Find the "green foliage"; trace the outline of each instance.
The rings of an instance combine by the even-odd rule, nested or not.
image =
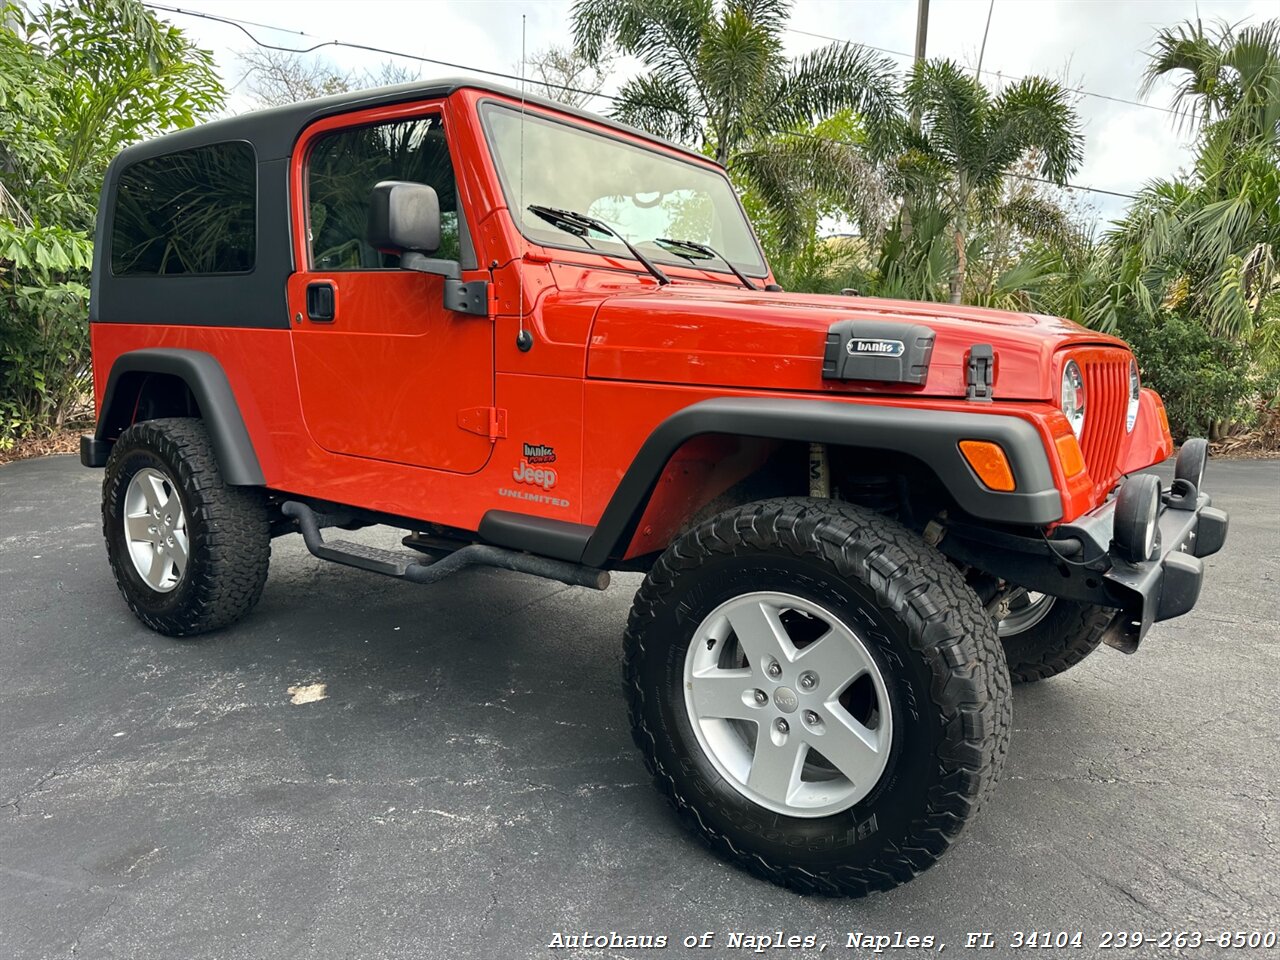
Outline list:
[[[1216,435],[1218,424],[1229,421],[1248,422],[1252,419],[1258,397],[1267,395],[1276,396],[1277,374],[1266,372],[1250,362],[1247,344],[1213,336],[1196,320],[1166,312],[1155,316],[1135,314],[1123,322],[1117,332],[1130,343],[1141,362],[1144,384],[1161,392],[1175,437]]]
[[[1177,180],[1151,182],[1096,247],[1090,259],[1099,274],[1091,292],[1067,315],[1131,338],[1153,386],[1162,391],[1176,430],[1206,430],[1209,424],[1232,419],[1248,420],[1259,400],[1275,399],[1280,363],[1280,91],[1280,19],[1238,29],[1222,24],[1208,30],[1197,20],[1158,32],[1146,74],[1146,89],[1163,76],[1176,82],[1175,105],[1183,122],[1198,130],[1196,157],[1189,174]]]
[[[8,447],[18,438],[56,428],[86,404],[89,385],[87,310],[91,239],[98,192],[107,163],[124,145],[204,119],[222,105],[223,93],[208,52],[196,48],[175,28],[159,21],[135,0],[85,0],[74,5],[44,6],[32,12],[14,3],[0,6],[0,256],[0,447]]]
[[[0,307],[6,315],[0,322],[0,370],[6,383],[0,394],[0,445],[51,425],[60,426],[70,402],[78,399],[87,381],[88,345],[84,324],[88,300],[87,273],[91,262],[92,244],[83,232],[34,224],[25,229],[0,219],[0,261],[9,267],[13,281],[0,284]]]
[[[879,230],[888,198],[879,171],[858,144],[829,133],[823,122],[854,112],[870,121],[888,122],[898,107],[891,61],[865,48],[836,43],[788,61],[783,52],[782,35],[791,13],[788,0],[576,0],[572,13],[576,50],[593,62],[616,51],[640,59],[649,70],[622,85],[616,118],[669,138],[693,144],[726,166],[737,182],[755,195],[761,210],[768,211],[779,250],[791,252],[815,236],[815,211],[824,203],[841,204],[873,232]]]
[[[1034,159],[1033,171],[1040,176],[1060,184],[1079,167],[1084,147],[1078,119],[1061,84],[1036,75],[1017,81],[995,95],[957,63],[943,59],[917,62],[904,87],[904,102],[913,120],[899,115],[889,118],[871,140],[894,153],[898,184],[907,220],[899,232],[908,240],[914,220],[944,214],[952,233],[952,260],[947,293],[952,304],[965,300],[973,228],[990,227],[997,249],[1007,240],[998,227],[1021,227],[1028,236],[1027,225],[1044,226],[1048,211],[1025,191],[1011,203],[1002,203],[1006,182],[1015,165]],[[929,236],[915,259],[930,265],[936,237]],[[994,265],[984,289],[989,296],[993,288]]]
[[[1237,140],[1276,139],[1280,124],[1280,20],[1274,19],[1237,29],[1221,21],[1207,29],[1199,19],[1158,31],[1145,75],[1142,94],[1149,93],[1159,79],[1172,76],[1176,78],[1174,106],[1184,122],[1203,128],[1215,126]]]

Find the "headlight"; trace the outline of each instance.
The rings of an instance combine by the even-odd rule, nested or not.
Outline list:
[[[1060,405],[1070,424],[1078,441],[1081,436],[1085,420],[1085,396],[1082,372],[1076,361],[1072,360],[1065,365],[1062,378]]]
[[[1131,360],[1129,375],[1129,395],[1126,416],[1126,431],[1131,432],[1135,425],[1138,414],[1140,402],[1140,379],[1138,367],[1136,360]]]

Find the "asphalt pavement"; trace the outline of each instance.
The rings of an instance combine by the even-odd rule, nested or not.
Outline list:
[[[1208,489],[1233,515],[1226,551],[1210,560],[1200,605],[1188,616],[1156,626],[1134,657],[1104,649],[1058,679],[1016,689],[1013,746],[1001,785],[965,836],[933,870],[898,890],[855,902],[793,895],[728,867],[686,835],[652,786],[630,741],[620,687],[620,635],[638,577],[620,575],[605,594],[497,571],[473,570],[432,588],[406,584],[312,559],[295,535],[277,540],[263,602],[239,625],[199,640],[174,641],[145,630],[128,612],[112,581],[100,536],[100,474],[65,456],[0,466],[0,958],[34,958],[479,958],[759,956],[728,944],[731,933],[814,936],[813,948],[767,950],[766,957],[871,956],[847,945],[851,934],[934,937],[932,949],[887,946],[879,956],[901,958],[964,950],[968,933],[989,932],[997,948],[975,956],[1027,956],[1011,947],[1017,933],[1081,933],[1083,947],[1049,956],[1107,956],[1105,932],[1280,931],[1280,558],[1280,462],[1211,462]],[[556,935],[666,936],[668,948],[555,949]],[[1152,943],[1126,956],[1280,956],[1280,950],[1162,949]],[[716,934],[709,950],[684,950],[683,937]],[[368,542],[394,544],[395,534],[378,529]]]

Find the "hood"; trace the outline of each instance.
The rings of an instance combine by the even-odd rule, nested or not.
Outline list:
[[[901,394],[948,397],[965,396],[967,353],[975,344],[989,344],[995,352],[995,399],[1044,400],[1055,397],[1053,354],[1075,345],[1125,346],[1122,341],[1059,318],[948,304],[855,297],[758,292],[675,282],[665,287],[632,289],[609,296],[599,306],[592,329],[587,372],[591,378],[806,392]],[[926,381],[922,384],[823,380],[822,364],[828,329],[840,320],[888,321],[927,326],[936,334]]]

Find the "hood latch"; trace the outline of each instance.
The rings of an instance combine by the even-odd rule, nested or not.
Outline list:
[[[994,350],[990,344],[975,344],[969,349],[967,363],[966,398],[972,401],[991,402],[993,398],[992,391],[994,376]]]

